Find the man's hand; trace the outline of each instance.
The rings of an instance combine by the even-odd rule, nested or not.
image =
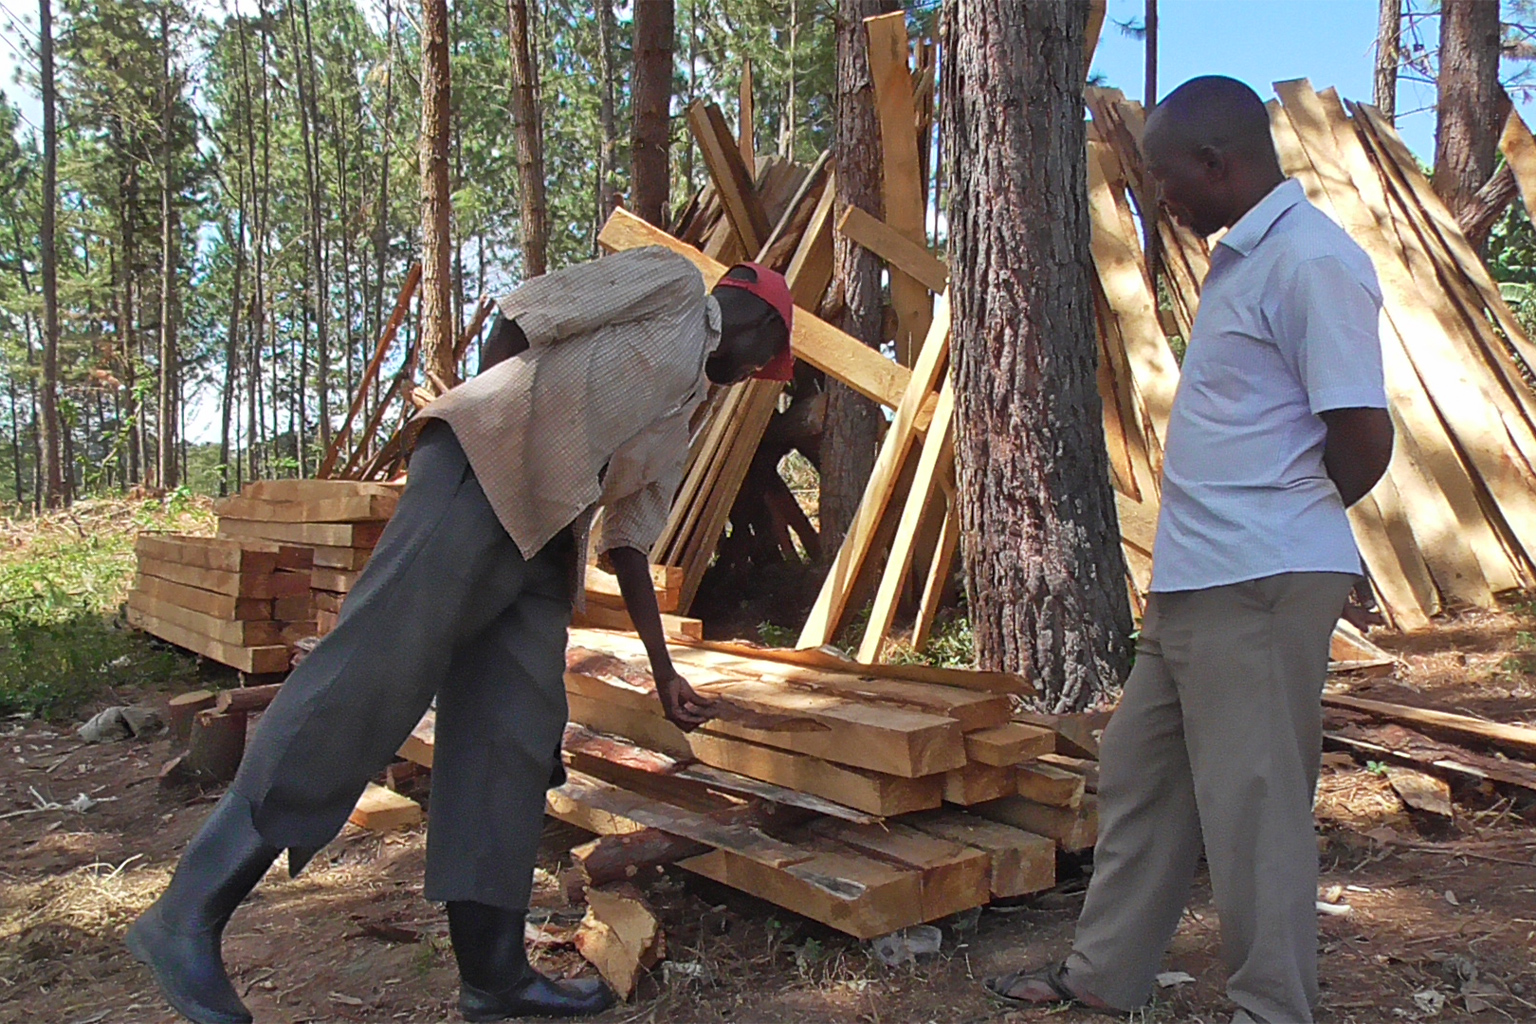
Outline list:
[[[710,710],[715,702],[697,694],[683,677],[674,671],[669,677],[656,677],[656,689],[666,718],[685,732],[691,731],[711,718]]]

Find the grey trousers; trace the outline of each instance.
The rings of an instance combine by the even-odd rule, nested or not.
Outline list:
[[[432,423],[421,435],[399,507],[347,601],[334,630],[290,676],[255,730],[232,788],[251,802],[256,829],[273,846],[312,851],[336,836],[369,779],[385,767],[436,696],[437,708],[425,893],[433,901],[467,900],[525,910],[542,827],[545,789],[562,779],[559,750],[567,713],[563,682],[574,543],[566,530],[530,560],[524,559],[491,508],[450,427]]]
[[[1134,668],[1102,742],[1099,837],[1093,874],[1068,965],[1071,986],[1127,1011],[1145,1004],[1188,897],[1203,841],[1230,975],[1227,992],[1239,1008],[1236,1020],[1273,1024],[1310,1024],[1317,995],[1316,946],[1317,851],[1312,806],[1321,750],[1320,694],[1326,675],[1330,634],[1356,577],[1339,573],[1294,573],[1205,590],[1154,594],[1149,600]]]

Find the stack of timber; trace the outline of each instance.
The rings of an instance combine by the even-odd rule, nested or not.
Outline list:
[[[1536,351],[1484,266],[1390,124],[1377,111],[1298,81],[1277,83],[1271,125],[1284,171],[1303,185],[1309,200],[1339,223],[1372,259],[1385,298],[1381,326],[1386,385],[1397,435],[1394,458],[1382,483],[1349,513],[1379,603],[1392,624],[1405,630],[1420,628],[1449,607],[1493,607],[1498,593],[1531,587],[1536,578],[1536,395],[1531,388]],[[1133,594],[1145,594],[1158,499],[1158,474],[1178,369],[1167,338],[1188,337],[1210,255],[1206,244],[1151,206],[1140,140],[1144,119],[1141,107],[1111,90],[1090,89],[1089,180],[1100,318],[1101,392]],[[1517,111],[1509,112],[1502,145],[1528,203],[1536,201],[1536,146]],[[1161,312],[1135,221],[1153,212],[1158,231],[1157,279],[1171,302]]]
[[[565,680],[571,720],[563,748],[569,781],[548,795],[548,814],[599,836],[572,850],[577,880],[593,887],[627,879],[669,862],[864,939],[1054,885],[1057,852],[1091,848],[1097,827],[1092,762],[1063,754],[1085,752],[1051,724],[1015,720],[1012,696],[1029,690],[1018,676],[915,666],[882,666],[877,673],[824,652],[775,650],[706,641],[672,645],[671,658],[697,691],[717,701],[718,716],[687,734],[663,718],[641,642],[631,634],[578,628],[571,633]],[[430,712],[399,753],[430,768],[433,722]]]
[[[251,676],[266,676],[287,671],[293,643],[315,631],[309,596],[312,555],[306,548],[251,539],[224,539],[179,535],[141,534],[136,543],[137,571],[127,602],[127,619],[133,627]]]
[[[243,540],[262,540],[302,546],[311,552],[313,565],[307,597],[312,603],[317,635],[328,633],[334,626],[342,601],[355,583],[398,503],[402,485],[338,480],[266,480],[249,483],[240,494],[217,503],[219,536]]]

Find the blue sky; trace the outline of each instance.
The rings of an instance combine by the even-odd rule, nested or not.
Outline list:
[[[1165,93],[1189,78],[1204,74],[1224,74],[1244,81],[1269,100],[1275,81],[1306,77],[1319,89],[1335,86],[1344,98],[1371,102],[1378,0],[1159,0],[1159,91]],[[1108,15],[1092,70],[1139,101],[1143,94],[1144,44],[1126,36],[1113,22],[1141,21],[1144,0],[1109,0]],[[1399,127],[1409,145],[1423,159],[1432,160],[1434,125],[1434,90],[1428,85],[1400,79],[1398,90]],[[1424,27],[1431,35],[1424,43],[1433,49],[1438,23],[1431,21]],[[1522,103],[1522,113],[1529,122],[1534,117],[1530,103]]]

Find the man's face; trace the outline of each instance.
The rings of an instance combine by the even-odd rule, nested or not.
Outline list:
[[[1149,127],[1147,138],[1148,168],[1162,200],[1176,220],[1205,238],[1228,226],[1229,164],[1223,154],[1208,149],[1202,152],[1174,144],[1173,140],[1158,138]]]
[[[747,379],[767,365],[777,351],[783,331],[782,323],[775,316],[773,321],[744,325],[722,324],[720,345],[706,360],[705,369],[706,375],[712,383],[720,385],[734,384]]]

